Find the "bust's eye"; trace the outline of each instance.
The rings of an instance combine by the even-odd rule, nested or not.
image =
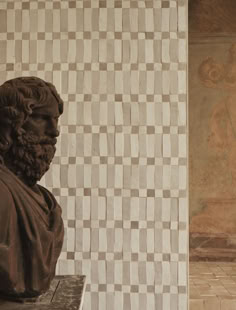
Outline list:
[[[33,120],[38,122],[43,120],[46,118],[44,116],[37,114],[32,114],[31,117]]]
[[[57,124],[59,119],[59,117],[57,116],[55,117],[47,115],[39,114],[32,114],[30,117],[33,121],[38,123],[45,122],[51,123],[52,122]]]

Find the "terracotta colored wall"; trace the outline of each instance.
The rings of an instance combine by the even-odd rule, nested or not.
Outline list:
[[[188,239],[187,222],[188,218],[187,187],[186,73],[187,69],[187,1],[180,0],[162,1],[100,1],[0,1],[0,81],[22,75],[35,75],[54,82],[65,101],[65,112],[60,122],[61,132],[56,156],[49,172],[42,181],[54,194],[62,206],[66,233],[63,250],[57,270],[58,274],[71,274],[80,273],[88,275],[84,309],[112,309],[187,310],[187,267]]]
[[[236,113],[235,106],[236,94],[235,90],[236,82],[236,60],[235,56],[236,44],[235,35],[236,23],[233,17],[236,13],[235,2],[231,0],[221,1],[210,0],[204,1],[199,0],[190,2],[189,27],[189,131],[190,150],[189,154],[190,190],[190,237],[191,259],[198,260],[235,260],[235,252],[236,214],[235,212],[236,198],[235,192],[236,176],[235,156],[236,152],[236,132],[235,128],[236,122]]]

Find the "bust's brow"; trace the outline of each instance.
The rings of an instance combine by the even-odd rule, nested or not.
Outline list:
[[[53,115],[46,113],[38,112],[34,112],[30,115],[32,116],[36,115],[37,116],[43,116],[53,118],[59,118],[60,117],[59,113],[58,115]]]

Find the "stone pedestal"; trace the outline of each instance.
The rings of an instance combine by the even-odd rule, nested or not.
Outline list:
[[[4,299],[0,299],[0,310],[82,310],[83,299],[85,291],[85,276],[80,276],[56,276],[52,282],[49,290],[44,294],[35,300],[31,299],[25,300],[27,299],[15,301],[8,301]]]

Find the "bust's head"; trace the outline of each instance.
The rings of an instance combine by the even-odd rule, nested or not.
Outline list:
[[[60,134],[57,127],[58,119],[63,111],[63,102],[53,85],[36,77],[20,77],[5,82],[0,87],[0,156],[1,162],[19,177],[22,181],[31,186],[35,184],[44,174],[48,170],[56,150],[55,146],[56,142],[56,137]]]

